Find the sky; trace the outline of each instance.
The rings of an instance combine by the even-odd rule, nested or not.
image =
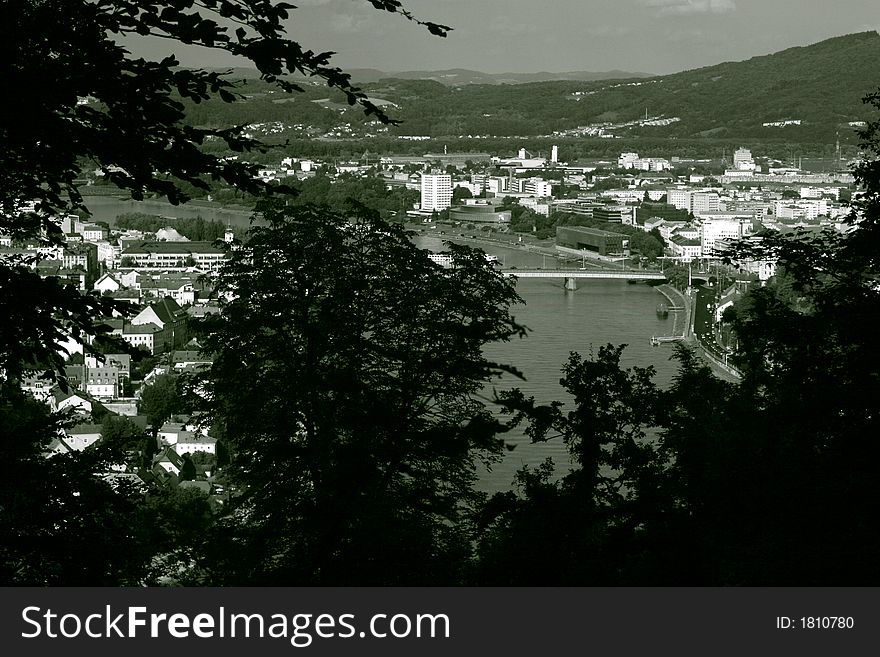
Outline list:
[[[420,18],[453,27],[446,39],[430,35],[426,29],[397,16],[374,9],[368,0],[289,0],[297,6],[288,22],[290,36],[311,50],[337,52],[332,63],[343,68],[376,68],[387,72],[463,68],[492,73],[508,72],[621,71],[666,74],[776,52],[794,46],[804,46],[835,36],[880,29],[880,3],[876,0],[403,0],[404,5]],[[184,66],[234,66],[235,62],[195,48],[177,53]],[[152,45],[134,48],[137,54],[159,55]]]

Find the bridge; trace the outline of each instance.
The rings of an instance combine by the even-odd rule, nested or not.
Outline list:
[[[525,269],[523,270],[505,270],[504,273],[509,276],[514,276],[518,278],[560,278],[565,279],[565,288],[572,290],[576,289],[576,279],[601,279],[638,281],[651,280],[665,281],[666,277],[662,272],[639,270],[582,270],[550,269],[546,270],[534,269]]]
[[[584,278],[630,280],[666,280],[666,276],[663,272],[640,270],[584,270],[550,269],[546,270],[536,269],[525,269],[521,270],[504,270],[505,274],[522,278]]]

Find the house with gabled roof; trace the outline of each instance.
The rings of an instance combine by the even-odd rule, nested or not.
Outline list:
[[[160,451],[157,455],[154,456],[153,463],[154,468],[159,467],[167,473],[179,476],[183,466],[183,459],[173,448],[169,446]]]
[[[115,292],[121,290],[123,286],[115,277],[115,276],[109,273],[106,273],[98,278],[93,287],[93,289],[101,293],[110,292]]]
[[[198,432],[183,431],[178,434],[176,443],[173,446],[174,450],[181,456],[188,453],[193,454],[197,452],[202,452],[210,454],[216,454],[216,439],[209,435]]]
[[[93,410],[93,402],[88,396],[74,391],[64,392],[56,386],[52,391],[51,395],[48,399],[51,410],[55,412],[67,409],[74,409],[78,412],[86,414],[90,414]]]
[[[64,429],[65,437],[64,441],[72,451],[82,451],[100,441],[102,434],[102,425],[96,424],[83,423]]]
[[[142,346],[154,354],[162,353],[187,342],[186,327],[187,314],[173,299],[166,297],[146,307],[129,322],[123,322],[119,335],[135,347]],[[112,333],[117,333],[115,326]]]

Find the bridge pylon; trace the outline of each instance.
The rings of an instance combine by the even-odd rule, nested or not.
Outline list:
[[[567,291],[577,291],[577,282],[575,277],[566,277],[564,281],[564,289]]]

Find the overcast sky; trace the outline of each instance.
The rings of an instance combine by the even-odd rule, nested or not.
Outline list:
[[[448,38],[439,38],[400,17],[375,10],[367,0],[291,0],[298,8],[291,13],[290,35],[315,51],[337,51],[334,63],[344,68],[376,68],[391,72],[418,69],[467,68],[486,72],[589,71],[619,70],[663,74],[771,53],[793,46],[807,45],[834,36],[880,29],[880,2],[876,0],[404,0],[404,4],[420,18],[454,27]],[[185,65],[230,65],[229,60],[218,60],[214,53],[178,52]]]

